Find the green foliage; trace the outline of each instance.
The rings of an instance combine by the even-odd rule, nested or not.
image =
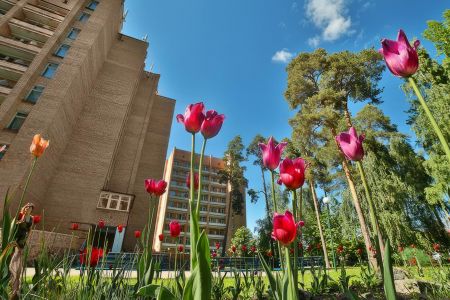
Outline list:
[[[251,245],[255,245],[255,240],[253,235],[251,231],[247,227],[243,226],[241,227],[240,227],[235,231],[234,235],[231,240],[231,244],[236,246],[237,248],[237,252],[239,256],[244,257],[249,256],[249,252]],[[244,244],[247,248],[246,252],[242,251],[242,246],[244,246]]]
[[[325,268],[320,266],[318,267],[311,266],[310,271],[312,278],[311,288],[308,290],[314,295],[319,295],[323,294],[328,293],[329,289],[329,282],[331,279],[329,275],[327,273]]]

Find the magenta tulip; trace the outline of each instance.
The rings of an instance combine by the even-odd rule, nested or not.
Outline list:
[[[225,117],[223,114],[219,114],[214,110],[210,110],[206,112],[206,114],[205,118],[201,125],[201,132],[203,136],[205,139],[209,139],[216,136],[219,132],[222,126]]]
[[[146,179],[145,182],[145,187],[148,193],[149,193],[152,195],[160,196],[165,193],[167,185],[167,184],[168,183],[163,180]]]
[[[198,173],[194,173],[194,189],[197,190],[198,190],[199,186],[199,177]],[[189,190],[190,186],[190,181],[191,183],[190,176],[190,172],[188,172],[186,179],[186,186]]]
[[[303,186],[305,180],[305,176],[306,164],[303,158],[296,158],[292,160],[287,158],[281,162],[280,167],[280,180],[287,188],[291,190],[295,190]]]
[[[395,76],[402,77],[408,77],[412,75],[417,71],[419,64],[417,49],[420,44],[420,40],[415,40],[413,48],[410,44],[403,30],[400,30],[398,34],[397,41],[385,39],[381,41],[383,47],[379,51],[384,57],[386,64],[389,69]]]
[[[169,224],[169,226],[170,234],[172,238],[176,238],[180,235],[181,231],[181,225],[177,222],[179,221],[171,221]]]
[[[364,151],[362,143],[364,140],[364,135],[358,136],[355,128],[351,127],[348,132],[349,133],[344,132],[339,134],[336,139],[339,144],[342,151],[347,159],[354,161],[359,161],[363,159],[364,155]]]
[[[196,133],[200,131],[203,122],[205,118],[204,109],[204,104],[201,102],[195,104],[191,104],[186,108],[185,113],[184,115],[180,114],[177,115],[177,121],[184,124],[186,131],[190,132],[191,133]]]
[[[287,144],[288,143],[284,142],[279,143],[276,147],[274,142],[273,137],[270,137],[268,141],[267,145],[263,143],[259,143],[260,148],[262,152],[263,158],[263,162],[264,166],[273,171],[277,168],[280,162],[282,153]]]
[[[295,239],[297,231],[297,227],[298,225],[295,221],[293,216],[291,212],[287,211],[283,214],[274,213],[273,222],[273,227],[272,238],[278,241],[283,245],[287,246],[292,243]]]

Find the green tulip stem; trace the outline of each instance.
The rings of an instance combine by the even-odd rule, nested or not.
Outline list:
[[[377,217],[376,209],[372,199],[369,187],[366,179],[366,175],[363,167],[361,161],[357,161],[356,163],[359,171],[362,182],[364,187],[365,193],[369,206],[369,212],[371,220],[372,229],[375,235],[374,240],[375,238],[375,243],[376,247],[378,262],[381,267],[382,265],[382,251],[384,251],[384,244],[382,238],[380,234],[379,225]]]
[[[22,204],[25,197],[26,192],[30,181],[31,177],[36,165],[38,157],[34,157],[32,161],[30,171],[27,177],[24,188],[21,195],[21,198],[20,198],[17,210],[15,217],[16,221],[19,213],[21,209]]]
[[[422,95],[413,78],[409,77],[408,79],[410,84],[412,87],[418,98],[420,103],[426,114],[435,132],[438,137],[449,162],[450,162],[450,150],[449,145],[444,136],[438,125],[431,112]]]
[[[294,243],[294,260],[293,269],[294,283],[297,283],[298,281],[298,236],[297,231],[295,236]],[[297,216],[297,193],[295,189],[293,191],[292,189],[293,197],[293,211],[294,221],[296,222],[298,221]]]
[[[200,154],[199,169],[198,174],[199,180],[197,198],[197,203],[196,212],[199,219],[200,209],[200,205],[202,190],[202,179],[203,159],[206,146],[207,139],[205,138],[203,141],[203,142]],[[195,180],[195,175],[194,178],[191,174],[191,185],[192,187],[192,182],[196,183],[192,180]]]
[[[272,169],[271,173],[272,189],[272,196],[273,200],[274,212],[278,212],[276,196],[275,191],[275,173]],[[283,271],[285,270],[284,262],[282,258],[282,256],[281,245],[279,241],[277,242],[278,246],[278,249],[279,257]]]
[[[190,268],[192,273],[196,264],[196,245],[198,236],[196,236],[196,231],[199,228],[195,228],[198,223],[193,220],[197,218],[196,212],[193,215],[194,209],[194,202],[195,192],[194,188],[195,180],[194,174],[195,152],[195,133],[192,133],[191,155],[190,160],[190,192],[189,205],[191,214],[190,221],[190,244],[191,248],[190,253]],[[199,190],[199,196],[201,193]]]

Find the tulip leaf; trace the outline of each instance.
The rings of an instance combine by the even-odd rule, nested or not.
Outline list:
[[[196,251],[196,255],[198,264],[194,269],[190,277],[186,283],[184,290],[183,297],[184,300],[189,300],[193,299],[198,300],[211,300],[212,284],[212,278],[209,242],[204,230],[200,235],[199,239],[197,243]]]
[[[190,203],[190,229],[191,235],[190,233],[191,249],[191,270],[194,270],[197,264],[197,254],[196,247],[199,240],[199,230],[198,215],[196,212],[195,205],[193,201],[193,199]],[[209,247],[208,249],[208,258],[209,256]]]
[[[148,297],[156,298],[157,294],[158,294],[157,291],[160,287],[160,285],[154,284],[150,284],[142,287],[137,291],[137,295]]]
[[[172,294],[172,293],[167,287],[163,286],[162,287],[162,282],[161,285],[158,290],[159,291],[158,293],[157,300],[177,300],[176,296]]]
[[[386,242],[384,254],[383,265],[384,284],[384,288],[386,299],[391,300],[395,300],[396,298],[396,294],[394,280],[392,265],[391,256],[390,242],[387,238]]]
[[[264,269],[267,275],[270,287],[273,292],[274,297],[279,298],[279,292],[280,292],[277,286],[277,280],[273,275],[272,271],[264,258],[261,253],[258,253],[259,258]]]

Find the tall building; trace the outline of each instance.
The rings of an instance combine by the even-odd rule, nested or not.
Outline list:
[[[185,245],[188,250],[190,245],[189,234],[189,190],[186,185],[186,181],[190,168],[190,162],[191,152],[186,151],[175,148],[167,159],[164,174],[164,178],[168,183],[167,191],[159,200],[154,238],[154,250],[158,252],[165,252],[169,249],[173,249],[178,242]],[[202,196],[201,200],[199,225],[201,230],[205,229],[212,249],[217,241],[229,249],[231,239],[236,229],[242,226],[246,226],[245,190],[242,191],[243,197],[243,208],[241,214],[235,214],[231,208],[230,197],[230,188],[229,184],[221,183],[219,179],[218,171],[224,168],[225,163],[222,159],[204,155],[202,175]],[[172,220],[177,220],[182,227],[179,241],[170,237],[169,224]],[[159,233],[163,233],[164,237],[163,242],[159,241]],[[198,153],[195,159],[198,167],[199,157]]]
[[[50,140],[50,146],[37,164],[24,201],[35,203],[35,211],[44,215],[46,230],[67,233],[72,222],[80,223],[81,232],[86,231],[103,218],[109,227],[101,236],[113,251],[132,250],[135,245],[134,230],[142,230],[146,222],[149,201],[144,187],[144,178],[162,178],[175,101],[157,94],[157,88],[160,75],[144,71],[148,42],[120,34],[123,20],[123,0],[0,0],[0,144],[8,146],[0,161],[0,198],[4,197],[8,188],[13,196],[12,211],[17,204],[29,171],[31,159],[29,148],[33,135],[39,133]],[[123,234],[115,231],[118,224],[126,226]]]

